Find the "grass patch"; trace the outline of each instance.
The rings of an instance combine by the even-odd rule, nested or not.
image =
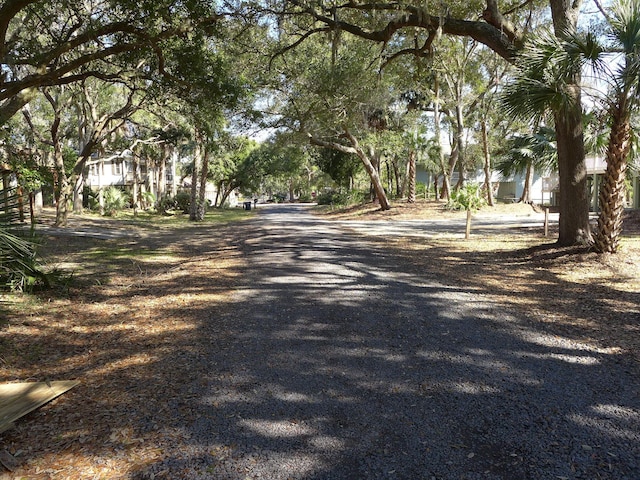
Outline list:
[[[170,214],[164,215],[152,212],[138,212],[136,216],[131,210],[121,212],[118,217],[112,220],[122,223],[123,225],[154,228],[175,227],[187,227],[196,225],[221,224],[226,225],[231,223],[245,220],[255,215],[255,211],[246,211],[239,208],[211,208],[206,213],[203,222],[193,222],[189,220],[189,214],[185,214],[181,212],[171,212]]]

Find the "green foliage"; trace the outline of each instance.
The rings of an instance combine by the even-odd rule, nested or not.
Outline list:
[[[34,238],[31,236],[24,237],[18,234],[13,233],[0,226],[0,288],[9,289],[15,291],[29,291],[38,286],[50,287],[50,283],[48,277],[42,269],[36,257],[36,244]]]
[[[104,209],[105,215],[112,216],[116,216],[118,212],[124,210],[130,203],[130,198],[125,192],[115,187],[108,187],[103,191],[104,203]]]
[[[330,190],[317,195],[317,201],[318,205],[347,206],[364,203],[366,196],[364,192],[358,191],[341,192],[341,191]]]
[[[311,195],[311,193],[305,192],[299,196],[298,201],[302,203],[309,203],[313,201],[313,199]]]
[[[359,171],[363,170],[362,164],[357,156],[326,148],[322,148],[318,152],[316,159],[318,165],[321,170],[329,175],[334,182],[342,187],[349,187],[350,181]]]
[[[417,181],[416,184],[416,195],[419,197],[427,198],[428,193],[429,195],[430,190],[430,186],[425,183]]]
[[[542,171],[551,171],[557,169],[557,156],[556,137],[555,130],[547,127],[540,127],[532,134],[520,134],[514,135],[507,140],[505,151],[499,154],[494,167],[499,172],[505,177],[524,172],[529,164]]]
[[[191,200],[191,196],[189,192],[181,191],[183,192],[178,192],[174,200],[175,204],[175,208],[185,214],[188,214],[190,211]]]
[[[141,196],[144,203],[148,208],[154,205],[156,201],[156,197],[153,193],[149,191],[144,191]]]
[[[448,208],[456,210],[462,210],[473,211],[477,210],[486,204],[486,200],[482,194],[481,186],[477,184],[467,184],[452,193],[451,197],[447,206]]]
[[[49,279],[42,269],[36,257],[36,242],[31,229],[26,233],[11,226],[19,220],[18,209],[18,195],[16,189],[8,190],[0,190],[0,289],[7,289],[19,291],[28,291],[39,285],[49,286]]]
[[[158,213],[164,215],[168,215],[172,211],[177,209],[177,203],[174,197],[168,196],[164,196],[156,205]]]

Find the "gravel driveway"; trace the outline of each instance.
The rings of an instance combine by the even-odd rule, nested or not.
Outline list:
[[[245,227],[240,247],[250,266],[241,280],[232,309],[205,312],[211,318],[201,337],[210,345],[205,359],[210,375],[189,387],[189,395],[171,405],[176,411],[176,426],[186,410],[194,420],[185,426],[188,439],[162,463],[152,465],[137,478],[235,479],[540,479],[640,479],[640,402],[636,369],[625,356],[536,330],[526,318],[517,317],[462,285],[442,285],[429,270],[417,273],[400,257],[333,223],[320,221],[297,206],[263,208]]]

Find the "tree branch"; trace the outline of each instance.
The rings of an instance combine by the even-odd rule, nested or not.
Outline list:
[[[271,70],[272,63],[276,58],[285,54],[286,52],[295,48],[302,43],[311,36],[317,33],[330,31],[330,27],[321,27],[323,28],[318,28],[307,31],[301,38],[277,52],[273,55],[269,61],[269,70]]]
[[[377,30],[367,30],[358,25],[325,15],[304,4],[301,0],[288,0],[293,4],[297,6],[316,20],[334,29],[339,29],[361,38],[387,45],[396,33],[401,30],[409,27],[425,29],[430,32],[437,32],[440,28],[442,33],[457,36],[465,36],[470,37],[485,45],[507,60],[513,61],[518,46],[514,44],[515,34],[512,29],[506,29],[508,23],[505,18],[499,23],[501,29],[485,21],[470,21],[429,14],[423,9],[407,5],[391,4],[369,4],[359,5],[348,3],[338,8],[344,9],[405,11],[390,21],[382,28]],[[496,5],[496,9],[490,11],[499,19]],[[496,3],[497,0],[489,0],[489,3]]]
[[[310,133],[306,133],[307,137],[309,138],[310,144],[321,147],[333,149],[339,151],[343,153],[352,154],[357,154],[356,148],[347,146],[336,142],[330,142],[322,140],[314,136]]]

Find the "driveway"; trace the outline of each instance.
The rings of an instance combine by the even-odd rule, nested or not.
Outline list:
[[[176,426],[187,432],[185,444],[176,445],[163,462],[152,465],[136,478],[243,479],[469,479],[640,479],[640,403],[637,369],[619,352],[546,332],[522,314],[506,311],[497,300],[461,285],[444,285],[429,271],[417,271],[408,259],[352,232],[399,232],[400,224],[322,221],[308,213],[303,206],[258,207],[257,216],[240,227],[239,247],[248,265],[238,283],[231,308],[209,310],[200,336],[208,345],[205,361],[209,375],[184,387],[189,395],[173,404]],[[444,227],[426,222],[401,222],[402,229],[417,232],[460,228],[449,221]],[[180,418],[187,410],[196,420],[186,424]]]

